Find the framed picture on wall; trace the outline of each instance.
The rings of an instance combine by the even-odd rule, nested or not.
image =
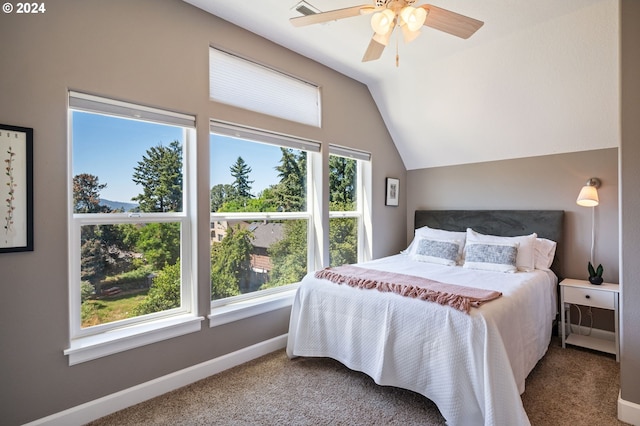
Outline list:
[[[398,206],[399,192],[399,179],[393,178],[386,178],[386,198],[385,205],[390,206]]]
[[[0,166],[3,170],[0,174],[0,253],[27,251],[33,251],[33,129],[0,124]]]

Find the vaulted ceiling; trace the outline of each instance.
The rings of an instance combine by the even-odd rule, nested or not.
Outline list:
[[[379,60],[362,63],[361,59],[373,33],[368,15],[297,28],[288,19],[300,15],[294,8],[301,0],[184,0],[191,4],[334,69],[367,85],[408,170],[612,147],[619,146],[618,5],[610,0],[475,0],[432,0],[433,5],[484,21],[484,26],[465,40],[425,26],[417,39],[407,45],[394,35]],[[368,0],[307,0],[317,10],[324,11],[365,4]],[[396,52],[400,57],[396,67]],[[427,2],[417,1],[416,6]]]

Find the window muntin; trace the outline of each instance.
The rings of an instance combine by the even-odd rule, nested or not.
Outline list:
[[[310,209],[312,201],[308,193],[311,172],[310,151],[319,151],[319,144],[264,132],[239,128],[232,132],[227,124],[221,127],[212,124],[210,157],[211,171],[210,181],[211,191],[211,268],[212,298],[214,306],[273,292],[282,291],[299,282],[309,269],[313,254],[309,248],[313,240]],[[292,148],[291,140],[298,147],[307,149]]]
[[[189,313],[194,305],[191,272],[192,257],[190,240],[192,201],[189,197],[187,151],[195,131],[192,127],[177,126],[174,121],[188,116],[72,92],[70,96],[70,322],[72,339],[92,335],[158,318]],[[143,114],[153,118],[154,122],[139,119]],[[126,117],[128,110],[134,116]]]

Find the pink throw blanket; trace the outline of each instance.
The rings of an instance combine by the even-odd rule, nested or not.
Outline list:
[[[501,292],[443,283],[426,278],[390,272],[362,268],[350,265],[345,265],[338,267],[321,269],[315,273],[315,278],[326,279],[338,284],[346,284],[353,287],[368,289],[376,289],[382,292],[392,292],[404,296],[434,302],[453,307],[468,314],[471,307],[478,307],[484,303],[495,299],[501,296]]]

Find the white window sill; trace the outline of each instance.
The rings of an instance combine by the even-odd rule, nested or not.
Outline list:
[[[208,314],[209,322],[209,326],[213,327],[276,310],[292,306],[297,289],[298,288],[257,298],[249,299],[228,304],[212,308],[210,316]]]
[[[197,317],[190,314],[187,314],[148,322],[95,335],[73,339],[68,349],[64,350],[64,354],[69,356],[69,365],[73,365],[142,346],[194,332],[200,331],[203,317]]]

